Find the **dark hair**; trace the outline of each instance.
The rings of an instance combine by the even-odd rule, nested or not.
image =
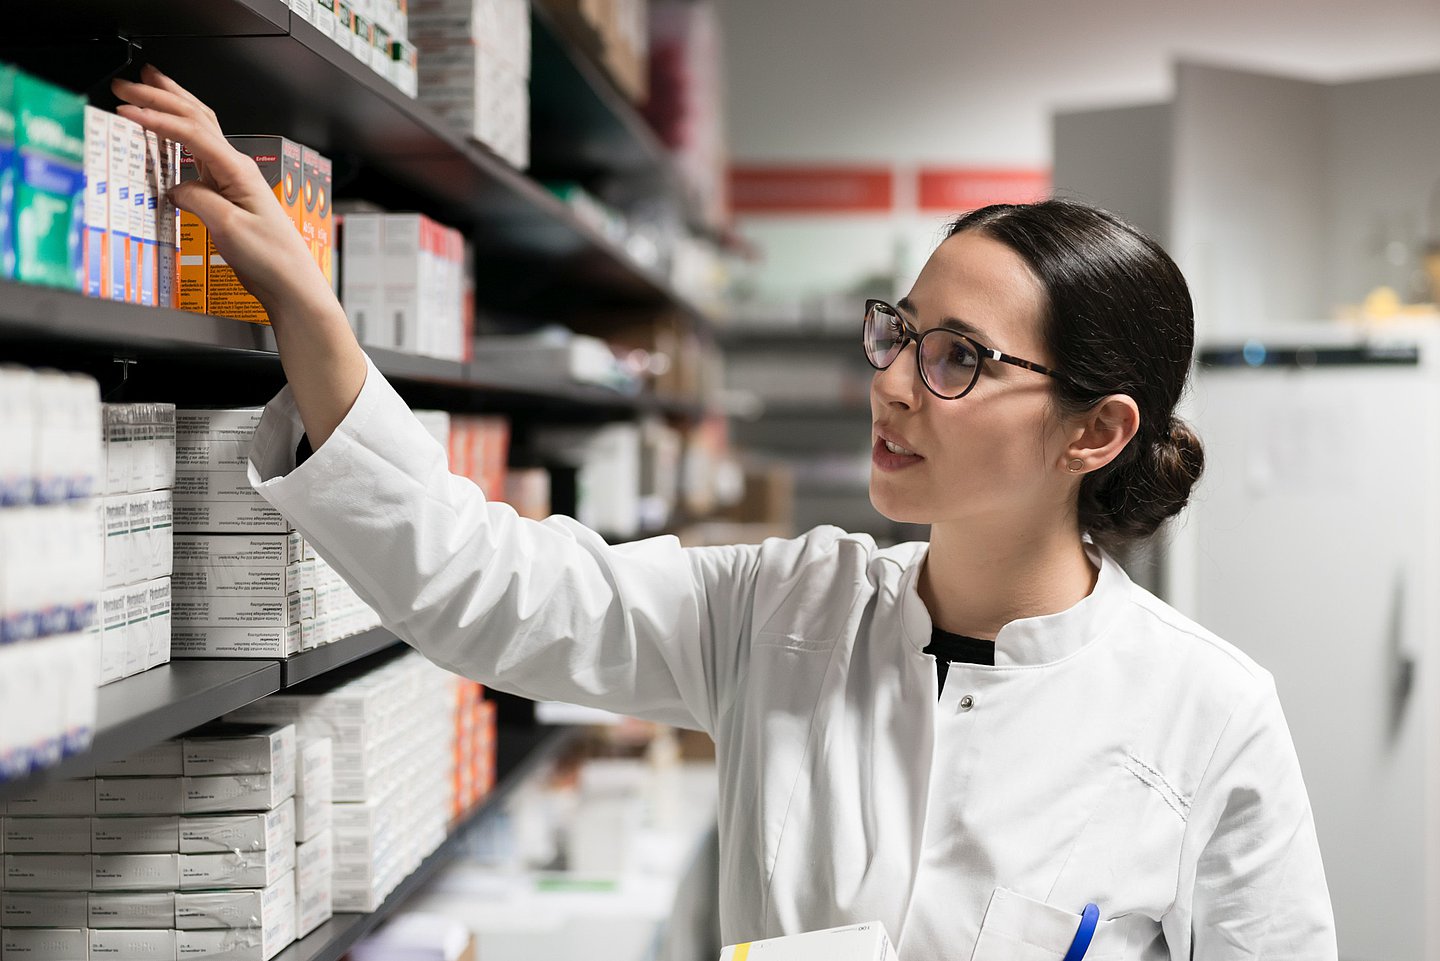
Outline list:
[[[1194,337],[1193,306],[1186,282],[1176,264],[1157,243],[1109,212],[1069,201],[1051,200],[1027,205],[993,205],[970,212],[950,224],[947,236],[971,230],[1003,243],[1027,262],[1047,293],[1048,309],[1041,334],[1053,364],[1071,381],[1054,380],[1057,407],[1064,413],[1084,413],[1109,394],[1128,394],[1139,407],[1140,423],[1136,436],[1110,464],[1082,478],[1078,501],[1080,527],[1105,547],[1117,547],[1147,537],[1185,506],[1205,464],[1202,446],[1193,431],[1172,413],[1184,389],[1191,361]]]

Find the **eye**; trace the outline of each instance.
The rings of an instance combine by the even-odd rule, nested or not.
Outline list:
[[[965,340],[959,337],[954,337],[948,354],[948,362],[967,369],[975,367],[979,361],[978,355],[973,347]]]

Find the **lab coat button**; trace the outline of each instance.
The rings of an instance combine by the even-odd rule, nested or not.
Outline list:
[[[961,711],[970,711],[974,705],[974,698],[968,694],[962,697],[959,702],[959,707]]]

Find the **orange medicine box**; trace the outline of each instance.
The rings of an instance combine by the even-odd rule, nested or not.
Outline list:
[[[208,236],[204,224],[196,215],[187,211],[181,211],[179,217],[179,308],[198,313],[206,313],[207,258]],[[198,175],[194,159],[188,150],[182,147],[179,156],[179,181],[183,183],[197,179]]]
[[[254,160],[298,230],[304,235],[302,191],[303,168],[302,159],[304,148],[299,144],[280,136],[232,136],[227,138],[234,147]],[[206,307],[209,314],[268,325],[269,319],[263,307],[244,287],[212,243],[207,241]]]
[[[334,280],[334,219],[332,201],[333,170],[331,161],[311,148],[304,147],[302,157],[303,179],[303,198],[302,230],[313,258],[332,285]]]

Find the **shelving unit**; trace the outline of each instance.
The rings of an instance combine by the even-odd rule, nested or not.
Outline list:
[[[476,313],[513,325],[563,319],[568,311],[650,308],[680,313],[709,339],[712,320],[663,276],[577,216],[541,184],[542,178],[614,179],[639,195],[649,192],[677,205],[700,231],[672,160],[651,129],[584,51],[567,39],[543,11],[534,12],[536,138],[534,175],[523,173],[449,127],[291,12],[283,0],[152,0],[73,0],[63,4],[34,4],[8,12],[0,58],[107,104],[109,76],[133,76],[138,62],[154,62],[215,109],[227,131],[282,134],[316,148],[334,160],[336,197],[361,197],[395,210],[416,210],[463,231],[476,249]],[[272,329],[222,318],[86,298],[75,293],[0,281],[0,361],[91,372],[110,399],[234,405],[264,404],[284,380]],[[97,732],[91,750],[24,779],[0,785],[0,802],[58,779],[92,774],[95,766],[185,732],[268,695],[333,674],[368,658],[382,661],[401,644],[391,633],[378,629],[282,660],[179,660],[99,689]],[[538,383],[498,369],[368,348],[377,367],[415,407],[516,414],[517,422],[596,422],[652,415],[695,421],[706,412],[695,403],[569,383]],[[334,961],[394,911],[459,849],[460,834],[503,804],[507,793],[571,744],[577,730],[501,723],[496,787],[478,809],[452,825],[451,837],[372,914],[341,914],[279,955],[282,961]],[[558,113],[573,124],[566,130],[545,119]]]

